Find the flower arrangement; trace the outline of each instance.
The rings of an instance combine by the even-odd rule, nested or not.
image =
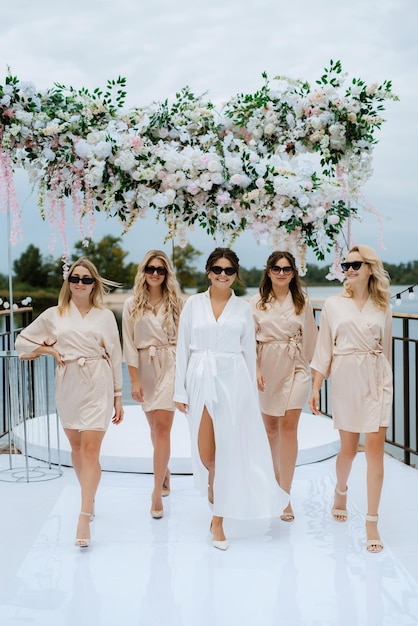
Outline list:
[[[0,184],[10,200],[12,167],[23,167],[28,171],[31,182],[38,187],[40,212],[65,238],[66,200],[72,198],[73,211],[83,238],[92,235],[96,210],[118,218],[127,230],[151,209],[167,224],[167,239],[177,237],[179,245],[185,245],[188,230],[198,226],[230,243],[245,229],[250,229],[256,238],[265,240],[273,247],[285,247],[293,251],[303,275],[307,247],[312,248],[319,260],[334,246],[338,246],[347,219],[357,214],[361,199],[360,189],[371,175],[371,161],[376,132],[382,125],[383,100],[397,98],[392,94],[390,81],[369,86],[357,78],[346,87],[347,76],[342,71],[341,62],[331,62],[313,88],[306,82],[277,77],[272,86],[264,73],[264,84],[257,93],[236,95],[219,110],[203,96],[197,97],[186,87],[179,92],[172,103],[166,101],[124,111],[126,80],[121,77],[108,83],[105,91],[67,88],[60,83],[40,94],[32,85],[8,74],[0,89]],[[18,208],[13,201],[13,212],[18,215]]]

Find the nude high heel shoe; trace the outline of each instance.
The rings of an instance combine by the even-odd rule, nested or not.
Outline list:
[[[336,521],[341,522],[345,522],[347,521],[348,513],[346,509],[341,509],[333,508],[331,511],[332,515],[335,520]],[[335,490],[335,494],[337,494],[341,496],[347,496],[348,488],[347,486],[345,490],[346,491],[340,491],[336,485]]]
[[[162,497],[166,497],[170,495],[170,482],[171,474],[169,469],[167,469],[166,477],[164,479],[162,489]]]
[[[368,552],[373,553],[378,553],[382,551],[384,547],[384,545],[381,539],[370,539],[366,541],[366,548]],[[366,521],[377,523],[378,521],[378,515],[372,515],[366,514]]]
[[[82,548],[86,548],[89,546],[90,542],[90,538],[79,538],[77,537],[75,541],[75,546],[78,547]],[[81,515],[89,517],[90,520],[91,518],[92,513],[80,512],[80,517]]]

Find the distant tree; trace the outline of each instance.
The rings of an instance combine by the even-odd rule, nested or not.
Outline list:
[[[6,289],[8,286],[8,277],[5,275],[0,273],[0,289]]]
[[[45,268],[40,249],[30,243],[27,248],[13,264],[13,268],[17,282],[24,283],[36,287],[45,287],[47,284],[47,271]]]
[[[124,251],[120,245],[122,240],[121,237],[114,237],[108,234],[97,243],[88,238],[88,246],[83,245],[82,241],[77,242],[74,247],[76,252],[72,257],[72,262],[83,256],[88,257],[96,266],[100,275],[105,278],[121,283],[125,287],[129,287],[131,283],[131,273],[125,265],[124,260],[129,253]]]
[[[197,276],[198,272],[196,268],[190,264],[203,253],[196,249],[190,244],[188,244],[183,248],[176,246],[173,247],[173,264],[177,279],[179,283],[181,291],[184,291],[186,287],[192,288],[197,286]]]

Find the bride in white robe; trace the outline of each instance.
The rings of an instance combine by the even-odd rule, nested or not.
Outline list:
[[[176,378],[174,399],[179,410],[187,413],[191,436],[192,460],[196,486],[214,503],[212,529],[215,547],[224,549],[228,546],[222,529],[222,518],[252,519],[271,518],[279,515],[288,498],[276,483],[269,445],[259,408],[256,381],[256,350],[254,326],[249,302],[236,297],[231,287],[239,268],[236,254],[226,248],[217,248],[209,257],[206,270],[212,286],[204,293],[195,295],[188,299],[181,314],[176,355]],[[213,443],[213,459],[207,451]]]

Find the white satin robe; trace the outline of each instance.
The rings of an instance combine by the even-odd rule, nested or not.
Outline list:
[[[142,318],[137,320],[132,317],[131,313],[134,300],[133,296],[127,299],[124,304],[122,320],[123,338],[123,358],[127,365],[138,369],[138,376],[144,392],[144,401],[142,405],[143,412],[159,410],[175,411],[173,399],[174,387],[176,335],[174,329],[171,337],[164,327],[164,321],[165,307],[160,307],[156,315],[151,311],[147,311]]]
[[[313,355],[318,332],[311,305],[307,297],[305,306],[301,314],[296,315],[291,292],[281,304],[276,300],[266,305],[266,310],[261,310],[257,307],[260,297],[257,293],[250,300],[256,331],[258,365],[265,381],[265,391],[259,393],[260,408],[263,413],[273,416],[283,416],[288,409],[302,409],[307,399],[310,385],[310,372],[309,363]]]
[[[71,301],[67,314],[61,317],[56,306],[47,309],[19,334],[14,345],[19,356],[35,351],[41,345],[54,346],[66,364],[55,368],[55,377],[56,404],[60,420],[64,428],[79,430],[106,430],[110,422],[114,409],[114,389],[122,389],[122,355],[118,328],[114,314],[110,310],[93,307],[83,318],[75,304]]]
[[[201,460],[198,448],[198,432],[205,405],[213,421],[216,447],[213,514],[218,516],[242,519],[270,518],[279,515],[287,504],[289,497],[278,485],[274,473],[270,448],[259,408],[256,381],[256,359],[254,326],[249,303],[237,297],[233,293],[217,321],[214,316],[208,291],[192,296],[187,301],[181,314],[176,355],[176,366],[175,401],[189,405],[188,418],[191,436],[192,459],[195,483],[202,493],[207,496],[208,473]]]
[[[328,298],[325,302],[321,312],[319,333],[315,351],[311,364],[312,369],[319,371],[325,378],[331,375],[331,389],[332,415],[335,428],[351,432],[361,433],[376,432],[381,426],[385,427],[390,424],[393,392],[391,360],[392,338],[392,315],[390,309],[385,312],[375,306],[370,296],[361,312],[351,298],[339,295]]]

